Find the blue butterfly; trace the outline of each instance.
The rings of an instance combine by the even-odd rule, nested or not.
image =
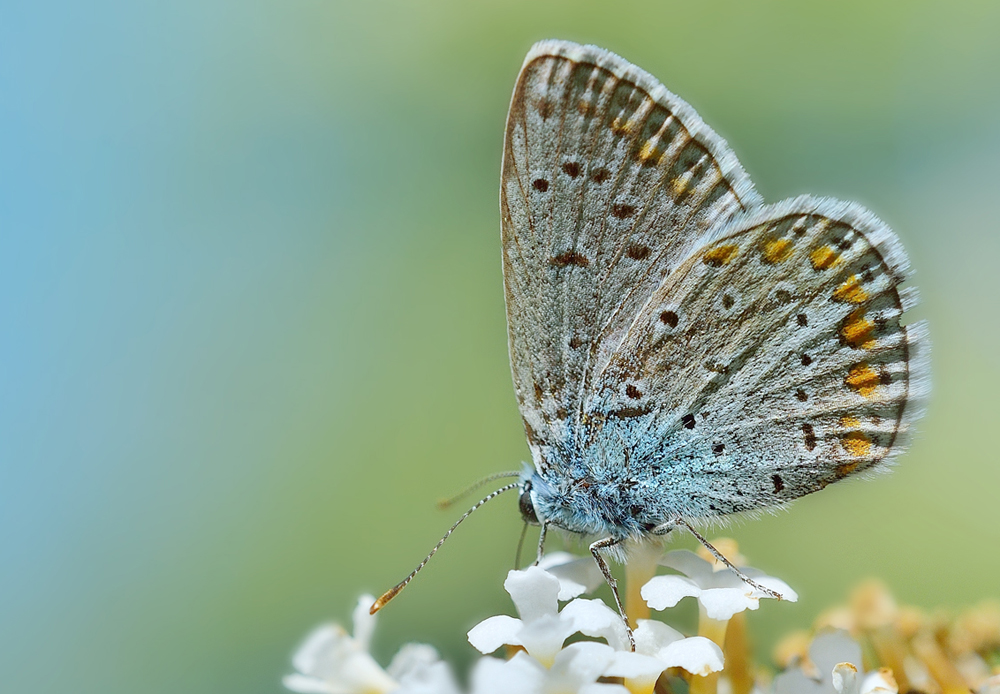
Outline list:
[[[626,617],[604,553],[623,559],[627,543],[655,541],[676,528],[686,529],[729,565],[693,526],[775,508],[846,477],[883,470],[903,449],[929,389],[928,337],[924,323],[902,326],[901,315],[917,302],[915,290],[898,286],[907,278],[908,262],[898,238],[875,216],[855,203],[805,196],[765,206],[729,146],[688,105],[644,71],[602,48],[546,40],[531,47],[518,78],[507,119],[500,192],[502,244],[510,355],[514,384],[533,463],[513,482],[487,496],[456,523],[441,542],[474,510],[506,490],[519,489],[522,518],[542,527],[538,553],[550,528],[597,539],[589,546]],[[442,543],[414,572],[375,604],[373,612],[399,592]]]

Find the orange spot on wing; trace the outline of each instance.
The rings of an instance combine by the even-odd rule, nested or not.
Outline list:
[[[767,239],[762,242],[762,248],[763,258],[765,262],[772,264],[783,262],[788,258],[792,251],[792,242],[788,239]]]
[[[861,431],[848,431],[840,436],[841,444],[846,452],[854,457],[866,457],[871,451],[872,443],[868,435]],[[855,429],[860,426],[860,419],[848,415],[840,418],[840,426],[845,429]],[[845,475],[857,468],[857,463],[850,463],[838,467],[838,477]]]
[[[865,397],[872,397],[876,388],[880,383],[879,375],[867,364],[862,363],[852,366],[844,381],[847,386]]]
[[[865,433],[858,431],[852,431],[845,434],[841,437],[841,442],[846,452],[855,457],[864,457],[870,454],[872,445],[871,441]],[[850,467],[849,471],[853,470],[856,464],[852,465],[846,465],[840,467]]]
[[[869,296],[867,292],[862,288],[856,276],[852,275],[841,285],[834,291],[833,296],[834,299],[841,302],[859,304],[868,300]]]
[[[611,128],[617,135],[630,135],[634,131],[635,123],[632,119],[624,119],[618,115],[611,124]]]
[[[847,476],[857,468],[859,464],[858,462],[852,462],[839,465],[836,469],[835,473],[837,478],[840,479]]]
[[[854,349],[871,349],[875,343],[874,336],[875,324],[866,318],[863,309],[857,309],[847,316],[841,324],[840,329],[840,336],[845,343]]]
[[[705,252],[703,260],[706,264],[713,266],[721,266],[729,263],[737,254],[738,250],[738,246],[731,244],[726,244],[712,248]]]
[[[693,177],[692,171],[688,171],[670,181],[674,193],[679,196],[683,194],[687,189]]]
[[[825,245],[813,250],[810,254],[810,261],[815,270],[822,270],[827,269],[835,265],[840,259],[840,254],[830,246]]]
[[[659,141],[654,138],[645,142],[640,149],[638,155],[638,159],[642,164],[651,165],[657,165],[662,157],[663,153],[659,146]]]

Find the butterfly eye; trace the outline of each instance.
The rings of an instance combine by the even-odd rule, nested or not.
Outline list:
[[[539,522],[531,499],[530,486],[526,485],[519,499],[519,507],[523,520],[527,523],[538,526]]]

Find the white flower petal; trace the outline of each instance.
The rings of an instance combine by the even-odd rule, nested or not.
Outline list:
[[[471,676],[471,694],[542,694],[546,671],[543,667],[523,652],[518,652],[511,660],[505,661],[490,657],[481,658],[473,670]]]
[[[609,626],[622,623],[620,615],[601,600],[595,599],[577,598],[565,605],[560,613],[561,618],[572,620],[577,630],[589,636],[603,636]]]
[[[706,615],[714,620],[727,621],[734,615],[747,609],[756,610],[759,606],[759,599],[753,596],[749,586],[743,585],[739,588],[713,588],[702,591],[698,598],[700,602],[704,607]]]
[[[427,644],[408,643],[403,645],[393,658],[386,670],[389,675],[396,679],[400,680],[409,674],[433,664],[441,660],[435,648]]]
[[[374,615],[370,614],[370,609],[376,599],[371,595],[365,594],[359,597],[358,603],[353,612],[352,617],[354,630],[353,633],[354,640],[360,649],[368,652],[377,617]]]
[[[810,659],[824,678],[838,663],[847,662],[852,664],[859,669],[862,665],[862,656],[861,647],[844,631],[825,632],[815,637],[809,649]]]
[[[838,694],[859,694],[858,669],[851,663],[844,662],[836,665],[833,670],[832,675],[832,683],[834,688]]]
[[[622,677],[638,680],[642,682],[654,682],[664,670],[669,666],[655,657],[627,651],[620,651],[615,653],[615,658],[602,674],[609,676]]]
[[[861,648],[845,631],[824,632],[813,639],[809,649],[809,657],[816,669],[819,679],[815,679],[811,676],[804,673],[800,667],[790,669],[775,678],[774,694],[825,694],[846,689],[855,692],[860,692],[860,678],[855,674],[853,684],[842,666],[846,664],[859,671],[861,670]],[[840,674],[833,676],[839,666]]]
[[[344,666],[335,678],[325,678],[333,684],[344,684],[347,691],[362,691],[368,693],[395,691],[398,687],[398,683],[386,673],[368,652],[357,652],[345,662]]]
[[[704,582],[711,578],[714,573],[713,564],[701,558],[695,553],[688,550],[674,550],[667,553],[660,559],[659,564],[679,571],[695,581],[697,585],[707,588],[711,586]]]
[[[313,677],[297,674],[285,675],[282,681],[283,685],[289,690],[303,694],[340,694],[346,690],[339,688],[334,688],[328,683],[324,681]]]
[[[311,679],[326,683],[330,692],[351,691],[358,689],[375,692],[388,692],[398,686],[364,649],[338,625],[324,625],[313,631],[293,658],[293,665],[305,679],[292,678],[292,685],[314,691],[318,685],[306,681]]]
[[[504,587],[510,595],[522,620],[529,622],[544,616],[558,614],[558,598],[560,590],[559,579],[538,567],[534,566],[522,571],[514,570],[510,571],[504,583]]]
[[[339,652],[352,649],[352,640],[345,630],[338,624],[327,624],[319,627],[312,631],[293,656],[292,663],[295,669],[302,673],[321,675],[338,667],[338,662],[344,656]]]
[[[640,593],[651,609],[662,610],[674,606],[685,597],[696,597],[701,593],[701,589],[693,580],[680,576],[655,576],[641,588]]]
[[[595,642],[578,642],[566,647],[555,658],[551,666],[546,689],[558,691],[574,691],[584,684],[594,683],[600,676],[607,674],[607,670],[614,662],[618,654],[610,646]]]
[[[604,583],[604,578],[592,557],[577,557],[565,552],[555,552],[544,556],[537,566],[555,576],[560,583],[559,601],[567,601],[582,594],[591,592]]]
[[[882,668],[866,675],[862,681],[860,689],[860,694],[898,694],[898,686],[889,668]]]
[[[695,636],[682,639],[669,644],[653,655],[668,667],[680,667],[693,674],[704,676],[710,673],[722,671],[724,664],[724,657],[721,648],[707,637]]]
[[[387,669],[388,674],[399,682],[401,689],[395,690],[397,694],[460,694],[448,664],[440,660],[438,653],[433,647],[425,644],[410,643],[404,645],[394,657]]]
[[[393,690],[393,694],[460,694],[460,690],[447,663],[440,660],[417,671],[410,672],[400,680],[400,689]]]
[[[517,639],[530,655],[546,666],[550,666],[566,639],[577,630],[572,619],[564,618],[560,615],[549,615],[523,624],[517,635]]]
[[[609,645],[616,650],[629,650],[631,646],[628,637],[627,631],[620,615],[609,607],[602,600],[580,598],[573,601],[566,605],[560,615],[573,620],[574,629],[588,636],[606,639]]]
[[[664,623],[656,620],[639,619],[634,633],[636,645],[636,652],[647,655],[655,655],[669,645],[684,638],[681,633]]]
[[[487,654],[491,653],[503,645],[522,645],[517,635],[523,624],[521,620],[505,615],[498,615],[486,619],[475,626],[469,631],[467,637],[470,644],[482,653]]]

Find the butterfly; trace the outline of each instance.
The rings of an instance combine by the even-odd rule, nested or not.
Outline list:
[[[599,47],[548,39],[532,46],[518,75],[506,124],[500,190],[502,251],[510,359],[515,390],[533,465],[471,510],[511,488],[518,488],[523,519],[548,529],[597,538],[590,548],[613,590],[616,586],[602,555],[621,555],[624,542],[650,540],[685,527],[724,561],[695,529],[697,525],[776,508],[838,480],[883,470],[904,448],[930,386],[926,324],[901,325],[902,315],[918,301],[915,289],[900,286],[908,277],[908,262],[900,242],[886,225],[859,204],[805,195],[766,206],[729,146],[690,107],[644,70]]]

